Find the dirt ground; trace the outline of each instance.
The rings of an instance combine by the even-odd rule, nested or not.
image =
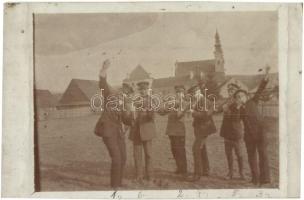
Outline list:
[[[39,142],[40,172],[41,187],[42,191],[60,191],[109,190],[110,173],[110,158],[101,138],[94,135],[93,130],[98,117],[96,114],[91,116],[63,119],[57,119],[44,121],[40,121],[38,125]],[[244,168],[246,180],[239,180],[236,175],[235,179],[229,181],[225,179],[227,172],[227,165],[224,150],[223,139],[220,137],[218,132],[212,135],[208,138],[207,145],[210,164],[210,177],[202,177],[200,181],[194,183],[184,181],[178,176],[173,173],[175,170],[175,163],[171,154],[168,136],[165,135],[166,121],[166,117],[162,117],[158,116],[156,120],[158,136],[153,142],[154,154],[153,162],[157,184],[150,184],[138,185],[133,182],[134,174],[134,169],[132,151],[132,145],[126,136],[127,150],[127,164],[124,179],[124,189],[199,189],[212,188],[216,189],[225,188],[255,188],[249,181],[250,176],[245,147],[243,143],[243,153],[245,160]],[[269,142],[268,150],[272,181],[270,187],[278,187],[279,181],[279,160],[278,121],[275,119],[267,119]],[[192,155],[193,131],[190,120],[186,124],[187,128],[186,147],[189,173],[193,171],[193,159]],[[218,131],[221,124],[222,116],[217,114],[214,118]],[[237,164],[235,159],[234,169],[237,176]]]

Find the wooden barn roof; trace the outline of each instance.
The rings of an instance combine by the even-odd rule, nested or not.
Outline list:
[[[90,101],[91,97],[99,92],[98,81],[92,80],[72,79],[69,85],[63,94],[59,102],[61,106],[62,105],[70,105],[74,104],[78,102],[86,102],[90,103]]]

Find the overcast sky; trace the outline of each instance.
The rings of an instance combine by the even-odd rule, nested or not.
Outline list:
[[[112,62],[108,78],[111,84],[119,84],[136,65],[141,64],[154,78],[172,76],[174,71],[174,61],[187,61],[203,59],[213,59],[214,43],[214,36],[216,29],[218,29],[224,53],[226,74],[256,74],[258,69],[268,64],[272,67],[272,71],[277,71],[277,55],[278,51],[277,36],[277,12],[218,12],[216,13],[152,13],[146,14],[142,13],[122,14],[60,14],[36,15],[35,20],[36,70],[36,87],[42,89],[49,89],[54,92],[63,92],[72,78],[96,80],[102,61],[107,58],[111,58]]]

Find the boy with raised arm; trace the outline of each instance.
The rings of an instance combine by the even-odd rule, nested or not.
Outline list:
[[[265,71],[266,71],[265,75],[260,84],[257,91],[251,99],[247,92],[243,90],[238,90],[234,95],[236,102],[235,109],[240,110],[240,117],[244,124],[244,138],[246,146],[248,157],[249,164],[251,171],[252,178],[251,182],[256,185],[258,184],[262,185],[265,184],[270,183],[270,173],[268,160],[267,145],[267,137],[263,121],[263,117],[258,108],[259,102],[260,97],[268,82],[268,76],[270,68],[266,67]]]

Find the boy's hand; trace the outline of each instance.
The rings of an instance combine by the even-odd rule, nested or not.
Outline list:
[[[110,67],[110,63],[111,64],[109,59],[107,59],[103,62],[102,69],[102,70],[106,70]]]
[[[99,74],[101,77],[105,77],[106,76],[106,72],[107,70],[110,66],[110,64],[111,64],[109,59],[107,59],[103,62],[102,67]]]
[[[265,75],[264,80],[266,80],[267,81],[269,77],[269,72],[271,68],[269,68],[271,67],[267,65],[265,68]]]
[[[266,75],[267,74],[269,74],[270,68],[271,70],[270,66],[267,65],[265,68]]]

